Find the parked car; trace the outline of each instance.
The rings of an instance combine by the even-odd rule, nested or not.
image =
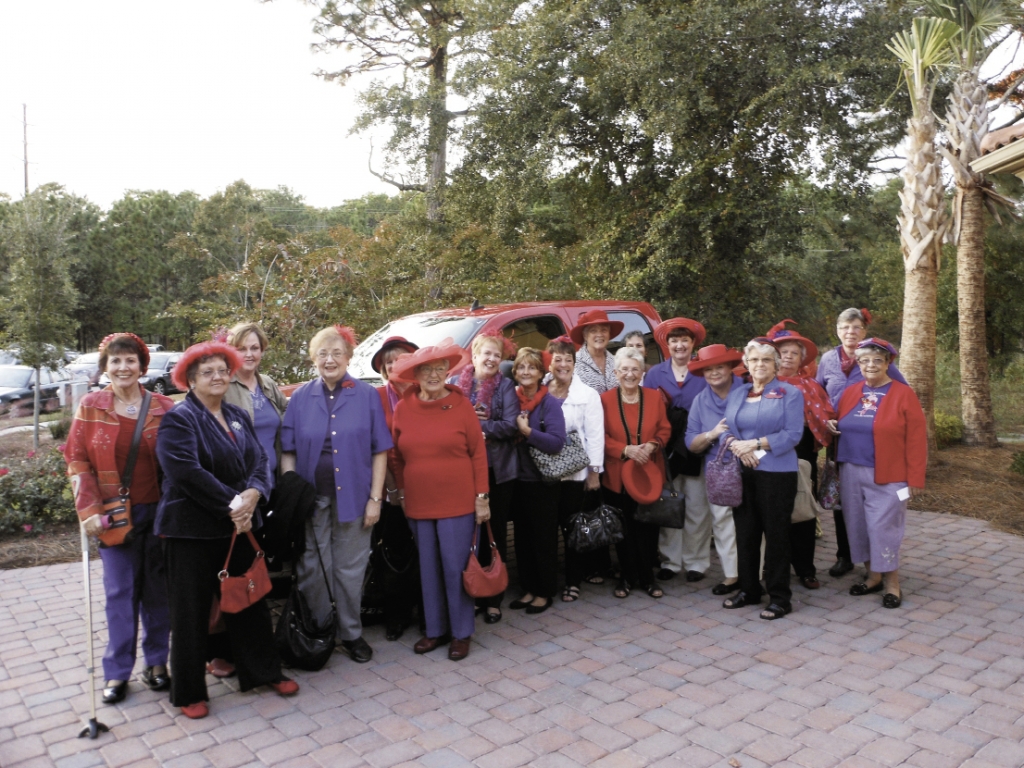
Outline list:
[[[641,330],[647,343],[648,363],[653,364],[662,361],[660,350],[653,342],[653,328],[661,322],[659,314],[650,303],[617,301],[566,301],[562,302],[534,302],[487,306],[478,306],[431,311],[402,317],[387,324],[368,337],[356,348],[349,366],[352,375],[375,385],[381,381],[370,365],[372,356],[388,336],[400,335],[422,346],[435,344],[448,337],[464,348],[469,349],[475,336],[483,332],[499,331],[520,347],[529,346],[543,349],[550,340],[568,332],[585,312],[596,310],[605,310],[610,319],[624,322],[624,330],[608,345],[612,354],[623,344],[622,340],[630,331]]]
[[[68,371],[75,377],[88,380],[91,386],[97,385],[101,374],[98,366],[100,354],[99,352],[92,352],[79,355],[72,363],[66,366]]]
[[[35,387],[35,370],[31,367],[19,365],[0,365],[0,415],[8,415],[12,418],[31,415],[34,407]],[[51,370],[43,368],[40,372],[41,385],[40,390],[40,412],[52,412],[60,409],[60,389],[74,377],[64,369]]]
[[[172,394],[180,391],[174,385],[171,379],[171,372],[184,353],[176,352],[156,352],[151,355],[147,373],[139,378],[139,383],[147,389],[160,394]],[[110,382],[108,375],[104,373],[100,376],[99,385],[105,388]]]

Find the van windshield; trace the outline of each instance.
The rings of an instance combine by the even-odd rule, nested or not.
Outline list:
[[[450,337],[458,345],[467,348],[471,340],[487,320],[482,317],[447,316],[413,316],[399,319],[387,324],[365,339],[357,347],[348,366],[352,376],[362,379],[380,379],[379,375],[373,371],[370,364],[374,354],[389,336],[401,336],[421,347],[433,345]]]

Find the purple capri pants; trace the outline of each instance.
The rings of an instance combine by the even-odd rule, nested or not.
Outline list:
[[[874,468],[857,465],[846,462],[840,466],[840,492],[845,523],[850,545],[851,561],[858,563],[870,562],[870,570],[885,574],[899,569],[899,550],[904,536],[907,501],[899,500],[897,492],[908,487],[906,482],[878,484],[874,480]]]

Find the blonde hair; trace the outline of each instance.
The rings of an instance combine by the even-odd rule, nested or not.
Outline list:
[[[337,330],[336,326],[328,326],[314,335],[309,344],[309,355],[311,359],[314,359],[318,351],[323,347],[334,342],[339,342],[346,352],[346,356],[350,358],[354,350],[352,344]]]
[[[471,351],[474,356],[479,354],[484,344],[490,343],[494,345],[499,353],[504,357],[504,346],[501,338],[494,335],[478,335],[472,340]]]
[[[266,334],[259,324],[252,322],[246,322],[237,324],[230,329],[227,340],[230,345],[240,349],[246,338],[251,334],[255,334],[260,344],[261,350],[265,351],[269,344],[269,340]]]

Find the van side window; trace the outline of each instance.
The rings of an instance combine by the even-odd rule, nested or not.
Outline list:
[[[566,333],[561,319],[556,316],[541,316],[537,317],[523,318],[503,327],[503,335],[516,343],[518,348],[533,347],[542,351],[550,340]]]
[[[608,344],[608,351],[613,354],[624,345],[624,339],[631,331],[639,331],[643,334],[646,351],[646,361],[649,367],[662,361],[662,357],[660,349],[653,338],[653,330],[644,316],[639,313],[630,311],[608,311],[609,320],[624,322],[623,331]]]

